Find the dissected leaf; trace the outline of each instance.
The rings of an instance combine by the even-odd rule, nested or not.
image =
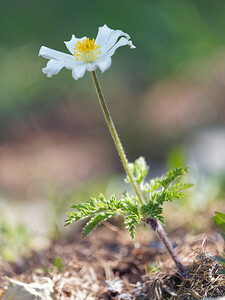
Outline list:
[[[171,171],[167,172],[165,176],[161,181],[162,186],[165,188],[181,175],[186,175],[188,172],[188,168],[186,167],[180,167],[173,170],[169,170]]]
[[[146,163],[144,158],[142,157],[141,157],[138,159],[133,163],[129,163],[129,165],[130,169],[134,176],[138,184],[142,184],[141,183],[146,175],[147,175],[149,168]],[[127,176],[125,180],[125,181],[130,183],[130,180],[128,176]]]
[[[98,225],[103,221],[105,221],[110,218],[114,216],[116,214],[114,213],[101,213],[97,215],[91,218],[91,219],[85,226],[83,230],[83,235],[84,237],[88,234]]]
[[[129,213],[124,216],[124,222],[126,225],[126,229],[127,227],[129,231],[132,238],[134,238],[134,236],[136,232],[136,225],[140,223],[141,221],[141,215],[140,213],[136,214],[129,214]]]
[[[114,195],[107,199],[101,193],[98,198],[91,198],[89,202],[76,204],[71,207],[75,210],[67,214],[69,215],[65,225],[67,225],[79,220],[88,218],[89,220],[83,230],[84,237],[88,234],[97,226],[102,222],[118,214],[122,214],[124,217],[124,222],[130,233],[132,238],[133,238],[136,231],[136,226],[143,220],[149,217],[157,219],[163,223],[163,215],[162,217],[163,210],[162,206],[165,201],[169,201],[170,202],[175,199],[179,199],[187,196],[187,194],[182,191],[192,187],[191,183],[174,182],[179,176],[187,174],[187,167],[177,168],[166,173],[166,175],[155,179],[151,179],[149,183],[144,181],[144,179],[149,169],[143,157],[141,157],[133,163],[128,164],[142,192],[146,202],[145,204],[141,204],[137,196],[129,195],[126,191],[120,200],[116,199]],[[130,178],[125,178],[128,183]]]
[[[98,215],[98,214],[107,213],[114,214],[123,206],[121,201],[116,200],[115,196],[113,194],[108,200],[104,197],[101,193],[98,199],[94,198],[91,198],[89,202],[78,204],[76,204],[71,207],[75,209],[75,211],[71,212],[68,213],[69,217],[66,221],[65,226],[66,226],[78,220],[79,220],[91,217],[92,218]]]
[[[141,209],[141,213],[146,217],[156,218],[162,222],[163,222],[163,219],[162,214],[163,208],[156,203],[153,203],[149,202],[149,203],[142,206]]]

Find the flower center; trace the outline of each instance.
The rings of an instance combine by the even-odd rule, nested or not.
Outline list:
[[[100,53],[101,55],[100,45],[96,45],[94,41],[94,38],[91,40],[88,38],[85,39],[77,42],[74,47],[74,51],[73,55],[74,55],[77,61],[82,61],[85,63],[92,62],[98,58],[99,58]]]

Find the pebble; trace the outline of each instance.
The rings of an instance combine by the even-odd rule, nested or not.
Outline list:
[[[50,278],[44,277],[39,280],[39,282],[31,283],[29,284],[21,282],[17,280],[11,279],[9,281],[8,288],[5,293],[2,299],[3,300],[52,300],[54,299],[53,292],[53,284]]]

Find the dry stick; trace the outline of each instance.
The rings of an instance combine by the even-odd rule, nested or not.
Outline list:
[[[125,170],[137,195],[140,202],[143,206],[145,203],[144,198],[142,194],[139,189],[138,185],[129,167],[128,160],[127,160],[125,152],[121,143],[115,127],[109,111],[106,103],[99,83],[95,72],[93,70],[91,73],[93,81],[95,86],[99,101],[101,107],[106,121],[118,152]],[[160,222],[157,219],[149,218],[146,221],[158,235],[164,244],[175,263],[183,278],[188,278],[188,272],[182,264],[178,258],[172,246],[170,241],[165,232]]]

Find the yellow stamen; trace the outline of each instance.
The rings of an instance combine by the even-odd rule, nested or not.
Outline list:
[[[94,41],[96,41],[93,39],[91,40],[88,38],[85,39],[77,42],[74,47],[74,51],[73,55],[74,55],[77,61],[82,61],[86,63],[89,62],[91,62],[97,59],[101,53],[100,46],[101,45],[96,45]]]

